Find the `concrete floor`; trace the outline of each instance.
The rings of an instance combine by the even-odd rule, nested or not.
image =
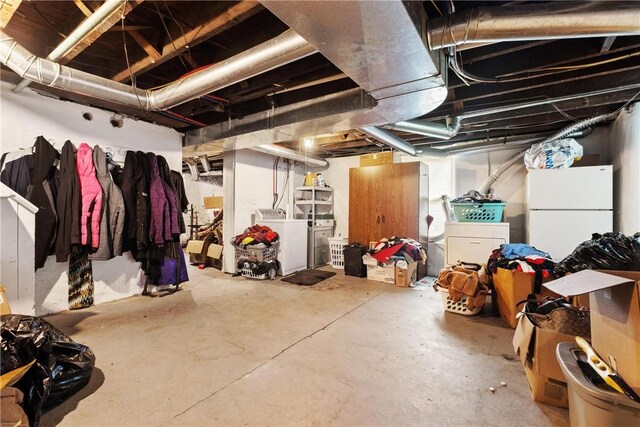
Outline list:
[[[443,312],[440,296],[427,285],[408,290],[339,274],[312,287],[302,287],[278,281],[257,281],[230,277],[210,268],[202,271],[190,268],[191,279],[180,293],[162,297],[135,297],[76,312],[67,312],[49,317],[50,322],[80,342],[89,345],[97,355],[96,368],[90,384],[71,399],[42,417],[42,425],[105,426],[138,425],[405,425],[428,426],[459,425],[568,425],[568,412],[532,402],[523,369],[514,356],[511,344],[513,331],[503,326],[501,319],[490,315],[469,317]],[[488,389],[492,386],[497,389],[494,395]]]

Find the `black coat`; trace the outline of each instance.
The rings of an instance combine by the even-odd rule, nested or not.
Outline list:
[[[33,171],[35,163],[35,157],[31,154],[26,154],[19,158],[8,162],[3,167],[0,176],[0,181],[23,197],[26,197],[28,189],[32,182]]]
[[[123,196],[125,207],[125,216],[123,244],[123,252],[132,250],[134,254],[137,249],[136,238],[137,216],[137,210],[136,203],[137,197],[136,176],[142,174],[139,170],[136,153],[132,151],[126,151],[125,161],[119,186]]]
[[[71,141],[66,141],[62,148],[59,176],[59,184],[56,202],[56,207],[58,219],[58,228],[56,242],[56,258],[57,262],[65,262],[68,260],[72,245],[81,243],[80,225],[81,205],[81,198],[79,178],[76,166],[76,150]]]
[[[150,241],[149,234],[150,210],[149,184],[150,178],[149,168],[146,154],[141,151],[137,151],[136,154],[138,166],[134,178],[136,185],[136,225],[135,229],[137,248],[140,252],[147,249]]]
[[[43,267],[47,257],[52,251],[56,237],[57,227],[57,215],[55,205],[55,201],[57,197],[57,169],[54,164],[59,154],[51,144],[43,137],[39,136],[36,140],[35,147],[35,162],[32,188],[27,193],[27,199],[39,209],[35,216],[35,269]]]
[[[171,178],[175,192],[178,203],[178,207],[180,212],[178,219],[181,233],[186,233],[186,228],[184,220],[182,213],[187,213],[189,204],[189,200],[187,199],[186,192],[183,179],[182,174],[176,171],[171,171]]]

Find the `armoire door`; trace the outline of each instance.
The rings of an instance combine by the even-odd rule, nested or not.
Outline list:
[[[419,235],[418,212],[419,214],[420,168],[419,162],[411,162],[354,168],[350,169],[349,226],[349,240],[366,244],[384,237],[400,236],[418,239]]]
[[[396,236],[403,237],[408,237],[418,240],[419,235],[418,222],[419,187],[419,162],[387,164],[383,173],[388,177],[382,180],[384,184],[377,193],[376,203],[381,219],[380,233],[379,238]]]

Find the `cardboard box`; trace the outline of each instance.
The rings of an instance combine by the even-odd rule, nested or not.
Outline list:
[[[11,314],[11,310],[6,296],[6,289],[4,286],[0,286],[0,315]]]
[[[200,264],[211,265],[218,269],[222,269],[222,255],[223,245],[210,244],[207,249],[207,253],[205,257],[202,254],[204,244],[204,240],[189,240],[185,250],[189,255],[189,262],[192,264]]]
[[[633,388],[640,393],[640,271],[602,271],[584,270],[577,273],[571,274],[548,283],[544,285],[553,291],[569,297],[586,293],[590,295],[589,299],[591,312],[591,330],[592,346],[599,356],[615,370]]]
[[[204,208],[207,209],[222,209],[223,207],[223,202],[224,198],[222,197],[216,196],[214,197],[204,197]]]
[[[408,287],[412,285],[417,279],[417,273],[418,263],[414,262],[408,264],[408,269],[401,268],[396,265],[395,270],[395,285],[399,287]]]
[[[390,151],[387,152],[384,152],[368,154],[360,156],[360,167],[381,165],[386,164],[393,164],[393,153]]]
[[[395,266],[393,262],[386,264],[382,266],[376,265],[367,265],[367,280],[378,281],[393,284],[395,283]]]
[[[516,307],[517,303],[526,299],[529,294],[533,293],[535,285],[535,277],[526,273],[499,268],[493,276],[493,283],[496,293],[496,300],[500,315],[511,328],[515,328],[517,324],[516,314],[520,311]],[[541,290],[541,296],[559,297],[543,287]]]
[[[568,391],[566,381],[556,357],[556,346],[562,342],[575,342],[575,337],[550,330],[536,327],[525,315],[519,319],[513,340],[513,347],[525,369],[525,373],[529,383],[533,400],[540,403],[544,403],[563,408],[568,408]]]

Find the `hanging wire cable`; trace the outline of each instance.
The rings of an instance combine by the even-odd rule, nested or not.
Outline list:
[[[431,0],[431,2],[433,5],[435,9],[436,9],[440,16],[443,16],[443,14],[436,4],[434,0]]]
[[[174,16],[166,1],[162,1],[169,14],[171,18],[179,28],[181,32],[183,38],[187,43],[187,39],[182,25]],[[194,60],[193,59],[191,55],[191,51],[189,45],[186,45],[187,52],[190,60]]]
[[[137,100],[140,110],[144,111],[141,101],[138,94],[136,80],[131,70],[126,41],[126,36],[124,27],[125,13],[127,4],[124,2],[121,17],[121,31],[123,39],[123,48],[128,71],[131,82],[131,85]]]
[[[618,114],[639,96],[640,96],[640,91],[638,92],[624,104],[618,109],[612,114]]]
[[[191,70],[186,64],[182,58],[177,47],[176,46],[165,22],[162,15],[156,1],[155,3],[154,1],[154,5],[159,16],[163,27],[178,57],[183,65],[187,71],[191,71]]]

